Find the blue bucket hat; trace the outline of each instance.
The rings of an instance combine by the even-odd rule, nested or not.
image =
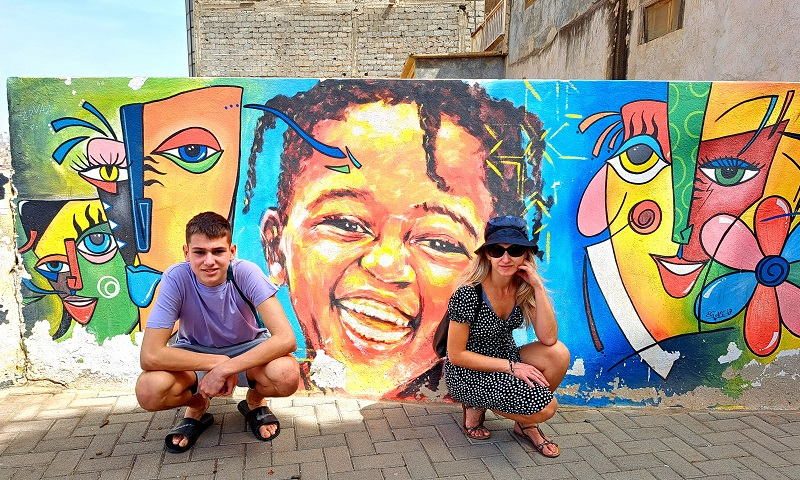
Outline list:
[[[474,252],[477,253],[486,246],[496,244],[500,244],[504,243],[529,247],[536,251],[536,244],[528,238],[527,225],[524,219],[520,217],[507,215],[493,218],[489,220],[486,226],[484,234],[484,244]]]

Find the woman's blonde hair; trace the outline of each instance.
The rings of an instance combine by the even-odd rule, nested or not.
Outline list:
[[[512,281],[516,283],[515,305],[520,305],[527,326],[531,326],[535,315],[536,310],[535,293],[531,285],[521,279],[516,278]],[[482,282],[488,276],[491,271],[491,263],[484,249],[481,249],[471,263],[470,267],[462,278],[461,285],[476,285]],[[531,262],[535,262],[533,251],[529,249],[525,255],[525,259]]]

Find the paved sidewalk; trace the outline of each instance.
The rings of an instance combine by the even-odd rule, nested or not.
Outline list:
[[[73,390],[35,385],[0,390],[0,478],[27,479],[49,478],[124,479],[188,478],[213,479],[301,479],[360,480],[445,478],[455,480],[500,479],[668,479],[673,478],[800,479],[800,411],[690,411],[679,409],[615,409],[564,408],[542,429],[561,445],[562,456],[547,460],[510,435],[511,422],[493,417],[486,424],[494,433],[489,441],[468,441],[459,429],[461,411],[457,406],[386,403],[316,396],[298,396],[273,402],[273,408],[282,421],[282,433],[271,445],[256,441],[247,430],[233,400],[214,400],[211,409],[217,420],[190,452],[177,455],[164,453],[163,438],[175,420],[175,412],[147,413],[138,408],[130,390]]]

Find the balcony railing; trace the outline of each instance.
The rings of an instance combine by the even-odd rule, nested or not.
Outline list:
[[[497,46],[498,40],[502,38],[505,34],[507,4],[507,0],[501,0],[486,16],[483,23],[472,33],[472,51],[477,52],[481,52],[491,50]]]

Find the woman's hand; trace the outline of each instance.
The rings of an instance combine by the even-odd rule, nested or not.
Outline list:
[[[529,260],[525,260],[522,265],[519,266],[516,274],[520,276],[523,280],[529,284],[535,289],[543,287],[543,282],[537,271],[535,263]]]
[[[534,382],[544,387],[549,388],[549,383],[541,371],[532,365],[521,362],[513,362],[512,372],[511,370],[512,375],[522,380],[531,387],[534,387]]]

